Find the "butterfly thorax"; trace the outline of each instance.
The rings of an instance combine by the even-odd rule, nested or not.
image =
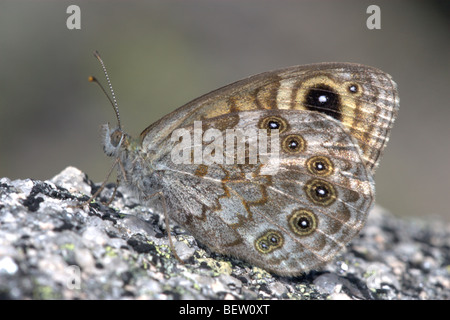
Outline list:
[[[111,129],[108,124],[102,125],[103,137],[103,144],[104,152],[109,156],[119,160],[117,168],[118,172],[118,176],[122,184],[129,188],[137,196],[141,199],[145,199],[154,193],[160,190],[158,179],[152,164],[152,160],[148,153],[142,148],[139,140],[134,139],[129,135],[125,133],[119,128]]]

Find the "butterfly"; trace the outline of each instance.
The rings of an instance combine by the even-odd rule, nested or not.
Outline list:
[[[124,132],[121,126],[116,102],[111,88],[119,126],[112,128],[107,124],[102,127],[104,152],[115,159],[121,183],[134,192],[144,204],[156,195],[162,203],[167,225],[170,218],[212,251],[235,257],[276,274],[290,276],[323,266],[344,250],[346,246],[362,229],[375,199],[375,187],[373,177],[399,109],[399,98],[396,84],[388,74],[375,68],[353,63],[322,63],[293,67],[262,73],[236,82],[202,96],[177,109],[144,129],[138,138],[134,139]],[[250,153],[260,150],[261,140],[277,153],[273,159],[263,152],[255,157]],[[235,154],[239,140],[244,148],[240,154]],[[110,86],[109,78],[100,56],[95,54],[101,63]],[[239,136],[241,132],[259,134]],[[227,140],[229,132],[236,134]]]

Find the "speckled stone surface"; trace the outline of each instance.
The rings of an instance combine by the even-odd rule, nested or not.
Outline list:
[[[73,167],[69,167],[49,181],[0,179],[0,299],[450,299],[450,226],[440,221],[426,220],[401,220],[379,207],[374,208],[361,235],[348,246],[348,250],[323,269],[313,271],[298,277],[280,277],[235,259],[209,252],[179,226],[172,225],[172,237],[177,253],[186,262],[182,265],[171,254],[163,216],[143,206],[125,190],[120,189],[111,206],[105,206],[99,200],[106,201],[112,193],[113,185],[108,185],[96,202],[82,208],[74,206],[87,200],[97,188],[84,173]]]

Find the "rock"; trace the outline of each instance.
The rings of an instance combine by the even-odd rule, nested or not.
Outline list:
[[[66,189],[72,193],[91,194],[91,187],[88,183],[87,175],[82,172],[78,169],[70,166],[66,168],[61,172],[54,177],[49,181],[58,186]]]
[[[209,252],[179,226],[171,225],[173,243],[184,264],[177,261],[171,253],[162,215],[140,205],[138,200],[121,188],[111,206],[106,206],[98,201],[79,207],[98,187],[76,168],[69,167],[48,181],[0,179],[0,299],[130,299],[309,299],[450,299],[450,225],[438,221],[432,222],[398,219],[378,206],[374,208],[361,235],[352,241],[347,251],[321,270],[315,270],[296,277],[280,277],[236,259]],[[106,201],[112,193],[113,186],[108,185],[98,198]]]

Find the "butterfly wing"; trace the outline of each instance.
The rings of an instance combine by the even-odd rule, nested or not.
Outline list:
[[[172,162],[173,154],[169,151],[176,148],[176,141],[166,149],[166,154],[160,158],[156,167],[161,178],[161,186],[169,207],[169,215],[195,237],[214,251],[233,256],[282,275],[294,275],[329,262],[361,230],[374,200],[374,187],[371,173],[362,160],[361,151],[355,139],[344,129],[340,122],[319,113],[297,110],[252,110],[221,116],[203,121],[202,129],[214,128],[216,134],[221,133],[225,138],[227,129],[244,130],[263,129],[269,120],[281,123],[279,139],[279,167],[277,171],[263,170],[272,163],[262,163],[260,158],[255,164],[176,164]],[[195,125],[183,128],[194,136]],[[211,141],[203,141],[202,148],[211,147]],[[225,160],[225,149],[215,148],[213,153],[222,152]],[[259,142],[253,137],[246,145],[254,145]]]
[[[264,73],[241,80],[200,97],[172,112],[147,128],[141,134],[141,141],[146,148],[153,150],[157,159],[159,151],[164,147],[165,140],[175,129],[192,125],[194,121],[210,119],[223,115],[252,110],[302,110],[320,113],[336,120],[355,138],[360,147],[365,165],[374,172],[388,140],[390,132],[399,109],[399,99],[396,85],[391,76],[378,69],[358,64],[344,63],[323,63],[286,68]]]
[[[374,200],[373,175],[386,144],[399,107],[398,88],[389,75],[377,69],[357,64],[339,63],[319,64],[293,67],[264,73],[236,82],[198,98],[176,110],[145,129],[140,136],[141,148],[146,156],[134,160],[133,169],[149,166],[143,182],[137,181],[135,188],[145,196],[152,188],[162,191],[169,205],[169,215],[198,239],[214,251],[235,256],[281,275],[293,275],[319,266],[331,260],[361,230]],[[249,164],[228,164],[224,162],[214,162],[174,163],[172,159],[177,140],[170,140],[177,128],[192,136],[196,128],[196,121],[200,121],[203,132],[214,128],[216,136],[226,136],[227,129],[264,129],[274,125],[280,129],[279,149],[278,170],[273,171],[273,162],[266,163],[261,161]],[[221,155],[226,158],[225,149],[211,149],[215,140],[195,142],[188,159],[195,160],[196,153],[209,150],[210,160]],[[249,148],[259,143],[254,137],[246,144]],[[244,156],[250,160],[250,151]]]

